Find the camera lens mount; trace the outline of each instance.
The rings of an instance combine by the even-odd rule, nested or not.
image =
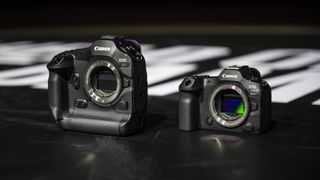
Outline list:
[[[249,103],[248,98],[246,94],[241,88],[236,85],[232,84],[224,84],[219,86],[213,91],[209,103],[209,108],[212,115],[217,122],[221,125],[228,128],[231,128],[239,126],[244,121],[245,121],[249,113]],[[232,111],[234,113],[229,113],[228,111]],[[223,97],[226,96],[227,98]]]
[[[117,98],[121,91],[121,77],[119,72],[117,69],[110,61],[106,60],[98,60],[96,61],[90,65],[85,75],[85,80],[84,87],[87,94],[93,101],[95,103],[99,105],[107,105],[114,101]],[[112,90],[105,91],[99,88],[98,83],[99,79],[99,71],[103,70],[111,74],[107,76],[110,76],[115,82],[114,87],[110,88]],[[92,80],[97,79],[94,81]]]

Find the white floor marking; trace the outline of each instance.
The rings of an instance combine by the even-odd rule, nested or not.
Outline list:
[[[177,54],[173,56],[169,56],[165,58],[160,58],[156,60],[152,59],[151,59],[150,65],[163,64],[177,64],[186,63],[197,62],[213,58],[223,57],[224,56],[229,55],[229,53],[230,53],[228,48],[220,48],[210,47],[207,47],[199,49],[194,49],[189,51],[185,53],[177,53]]]
[[[273,89],[273,102],[287,103],[320,89],[320,51],[315,49],[270,49],[232,58],[228,58],[219,62],[220,67],[237,64],[238,65],[248,65],[257,68],[263,76],[267,75],[276,70],[287,70],[310,66],[308,69],[266,79],[272,87],[278,87]],[[157,49],[155,45],[149,44],[142,44],[142,50],[146,60],[148,75],[148,83],[150,85],[194,71],[198,68],[195,62],[222,57],[230,55],[230,49],[226,47],[212,46],[201,46],[187,45],[173,46]],[[74,49],[88,46],[90,44],[84,42],[74,43],[54,42],[36,43],[28,41],[20,41],[18,42],[0,43],[0,64],[5,65],[29,65],[35,63],[46,63],[50,61],[54,55],[68,49]],[[30,66],[0,71],[0,86],[30,86],[34,88],[47,89],[48,71],[45,64]],[[184,78],[180,78],[175,80],[154,86],[149,88],[149,95],[163,96],[178,92],[178,87]],[[200,73],[202,75],[217,76],[223,68],[219,68]],[[320,99],[311,103],[315,105],[320,105]],[[269,62],[276,59],[281,59],[273,62]]]
[[[220,62],[220,66],[222,67],[226,67],[232,65],[250,65],[248,66],[259,64],[263,64],[267,62],[268,61],[276,59],[281,58],[288,56],[295,55],[307,51],[304,49],[272,49],[268,50],[265,50],[252,53],[245,55],[240,56],[227,59],[224,60]]]
[[[272,90],[272,96],[273,102],[286,103],[287,103],[294,100],[304,96],[317,90],[320,89],[319,76],[320,78],[320,67],[319,65],[315,65],[306,70],[295,72],[288,74],[280,76],[269,78],[265,80],[269,83],[270,87],[277,87]],[[281,86],[279,87],[276,86]]]
[[[46,64],[41,64],[39,65],[30,66],[26,67],[18,68],[7,70],[0,71],[0,80],[7,79],[13,79],[22,76],[29,76],[33,74],[46,73],[48,73],[48,71],[46,67]],[[0,82],[1,84],[1,80]]]
[[[88,46],[88,43],[70,43],[56,42],[36,43],[20,42],[17,44],[12,44],[8,43],[11,45],[6,46],[7,43],[3,44],[0,44],[0,64],[19,65],[28,65],[34,63],[45,62],[49,62],[52,58],[55,55],[59,53],[69,49],[73,49],[82,48]]]
[[[193,71],[197,69],[197,66],[193,64],[179,64],[175,65],[165,65],[151,66],[147,67],[148,79],[148,84],[150,85],[167,79]]]
[[[180,83],[181,83],[183,79],[184,78],[172,81],[166,83],[151,87],[148,88],[148,93],[149,95],[162,96],[168,95],[173,93],[178,92]]]
[[[316,62],[320,61],[320,51],[311,51],[303,53],[302,53],[293,57],[284,59],[280,61],[275,62],[269,65],[272,66],[274,70],[275,69],[283,70],[299,68],[304,66],[309,65]]]
[[[317,100],[312,103],[312,105],[320,105],[320,99]]]
[[[172,47],[167,47],[155,49],[147,51],[146,50],[143,54],[146,60],[147,64],[157,63],[160,59],[160,63],[162,62],[162,58],[178,55],[182,53],[185,53],[191,50],[191,46],[176,46]]]

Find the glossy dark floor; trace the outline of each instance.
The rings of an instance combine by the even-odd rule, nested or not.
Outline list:
[[[244,179],[248,180],[255,179],[319,179],[320,153],[320,126],[319,105],[311,105],[311,103],[320,98],[319,90],[315,91],[288,103],[273,103],[273,127],[269,132],[259,135],[234,134],[201,130],[188,133],[178,130],[178,94],[174,93],[163,96],[150,95],[149,100],[148,125],[143,132],[127,137],[116,137],[64,131],[57,127],[47,105],[47,90],[34,88],[27,86],[1,86],[0,91],[0,179],[124,179]],[[223,45],[235,47],[235,55],[271,47],[296,48],[308,48],[313,49],[320,48],[319,37],[261,37],[223,36],[200,36],[192,35],[184,37],[179,36],[137,37],[143,43],[150,43],[162,46],[169,44]],[[1,65],[3,71],[19,67],[18,65]],[[303,67],[295,70],[302,70],[307,67]],[[79,37],[77,41],[85,41]],[[279,71],[275,75],[283,73]],[[204,63],[199,65],[208,66]]]

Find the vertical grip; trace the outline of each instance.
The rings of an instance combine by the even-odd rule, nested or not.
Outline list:
[[[263,132],[268,130],[269,129],[270,129],[272,121],[271,119],[272,115],[271,104],[272,106],[272,99],[271,88],[267,82],[266,81],[262,81],[262,86],[263,86],[262,90],[261,103],[262,104],[261,109],[261,131]]]
[[[55,119],[55,120],[59,120],[63,119],[64,110],[67,109],[68,103],[68,99],[67,82],[62,77],[55,73],[50,71],[49,73],[48,88],[48,96],[49,106],[52,112]]]
[[[179,107],[179,129],[186,131],[192,131],[196,129],[197,125],[197,120],[199,117],[199,99],[196,94],[197,93],[187,92],[180,92]]]

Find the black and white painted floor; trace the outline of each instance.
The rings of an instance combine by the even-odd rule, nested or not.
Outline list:
[[[278,179],[318,177],[317,168],[320,164],[320,115],[320,45],[319,36],[243,35],[149,35],[147,36],[131,36],[142,43],[142,51],[147,63],[150,102],[149,109],[149,127],[142,133],[127,137],[116,137],[67,132],[56,127],[47,105],[47,87],[48,73],[46,65],[56,53],[88,46],[94,37],[79,38],[75,40],[38,39],[30,40],[0,40],[0,141],[2,145],[0,151],[0,179],[57,179],[63,178],[98,179],[242,179]],[[270,132],[260,135],[245,135],[206,131],[198,131],[190,133],[182,132],[177,129],[178,107],[178,86],[184,77],[195,74],[217,75],[224,67],[235,64],[252,66],[257,68],[272,87],[273,117],[274,125]]]
[[[185,76],[193,74],[206,74],[214,76],[218,74],[223,68],[232,65],[249,65],[257,68],[270,84],[272,88],[273,102],[278,103],[288,103],[301,100],[306,96],[316,92],[320,93],[320,82],[318,79],[320,76],[320,49],[312,48],[289,48],[291,47],[275,48],[251,49],[240,54],[233,53],[239,49],[227,46],[215,46],[213,40],[212,45],[176,44],[170,44],[158,46],[155,41],[154,44],[142,44],[142,48],[147,64],[148,72],[149,94],[156,96],[166,96],[178,92],[178,86]],[[46,42],[26,41],[14,41],[12,42],[0,42],[0,86],[7,87],[13,87],[26,86],[37,89],[47,89],[48,72],[45,65],[50,61],[55,54],[67,50],[86,47],[91,43],[87,42],[64,42],[50,41]],[[320,105],[320,95],[314,97],[309,103],[315,105]]]

